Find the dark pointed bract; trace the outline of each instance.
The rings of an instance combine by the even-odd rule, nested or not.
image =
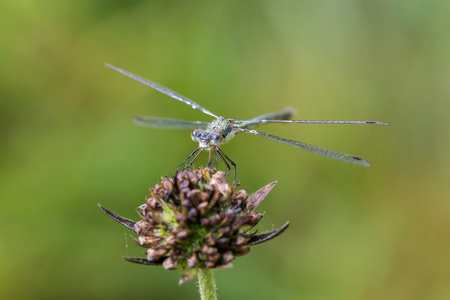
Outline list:
[[[247,202],[247,211],[254,211],[254,210],[262,201],[273,188],[277,182],[278,181],[274,181],[274,182],[268,184],[253,194]]]
[[[109,216],[116,221],[129,229],[134,231],[134,227],[136,223],[133,221],[120,216],[108,210],[101,205],[99,204],[97,205]]]
[[[124,259],[130,262],[136,263],[139,264],[148,265],[161,266],[163,262],[163,260],[158,261],[154,262],[148,261],[147,259],[143,258],[142,258],[124,257]]]
[[[272,239],[276,237],[282,233],[287,229],[289,225],[289,221],[287,221],[283,226],[279,228],[268,233],[257,235],[253,236],[248,242],[247,244],[250,245],[250,246],[259,244],[267,241]]]

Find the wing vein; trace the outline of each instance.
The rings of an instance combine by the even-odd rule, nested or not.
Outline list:
[[[238,130],[243,132],[250,133],[260,136],[267,139],[281,143],[301,149],[314,153],[322,155],[330,158],[345,162],[367,167],[370,166],[370,163],[359,157],[351,155],[341,152],[314,145],[292,140],[286,139],[276,136],[265,133],[259,132],[254,130],[239,128]]]
[[[195,109],[199,110],[206,114],[210,115],[218,119],[218,116],[211,112],[207,110],[192,100],[166,87],[151,81],[138,76],[134,74],[114,66],[109,64],[105,63],[105,67],[106,66],[130,78],[135,80],[156,90],[170,97],[186,104],[190,106]]]

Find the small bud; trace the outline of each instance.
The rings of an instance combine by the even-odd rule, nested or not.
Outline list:
[[[225,264],[231,262],[234,258],[234,256],[232,252],[230,251],[226,251],[228,252],[225,252],[222,256],[223,261]]]
[[[221,237],[223,238],[218,239],[216,243],[219,247],[224,248],[225,248],[229,245],[230,241],[230,238],[226,237]]]
[[[158,245],[159,239],[159,238],[152,237],[146,236],[139,236],[137,240],[137,244],[145,248],[154,247]]]
[[[167,250],[163,248],[157,248],[155,249],[148,249],[147,252],[147,260],[152,261],[156,261],[160,259],[162,257],[167,253]]]
[[[240,245],[244,245],[246,241],[244,237],[242,236],[238,236],[235,241],[235,245],[242,246]]]
[[[206,211],[208,207],[208,203],[207,202],[203,202],[201,203],[197,206],[198,211],[199,210],[201,214],[201,215],[205,215]]]
[[[210,216],[209,219],[211,225],[213,226],[217,226],[222,220],[222,216],[217,214]]]
[[[194,221],[197,219],[198,212],[195,208],[191,208],[188,213],[188,218],[189,220]]]
[[[173,257],[169,257],[163,261],[163,267],[167,270],[175,270],[177,267],[177,261],[172,258]]]
[[[209,261],[211,261],[215,263],[216,264],[221,258],[221,257],[220,253],[214,253],[209,256]]]
[[[201,192],[200,195],[200,200],[203,202],[207,202],[209,200],[210,194],[207,192]]]
[[[201,192],[200,189],[193,189],[195,190],[190,190],[186,195],[189,200],[192,204],[193,206],[197,206],[199,203],[199,196]]]
[[[163,182],[162,183],[163,188],[166,190],[171,191],[173,186],[173,180],[171,179],[165,178]]]
[[[192,254],[192,256],[188,258],[187,263],[190,268],[194,268],[197,267],[198,263],[198,259],[196,254],[194,254],[196,253]]]
[[[190,235],[189,231],[185,230],[182,231],[176,234],[176,238],[180,240],[186,240]]]
[[[206,227],[210,226],[210,220],[207,218],[202,218],[201,217],[200,222],[201,227]]]
[[[188,217],[184,214],[178,214],[175,218],[175,222],[176,220],[179,224],[184,225],[185,225],[187,220],[188,220]]]
[[[165,243],[167,247],[172,247],[176,246],[176,240],[174,236],[170,236],[166,239]]]
[[[218,249],[213,247],[207,246],[209,245],[204,244],[201,249],[202,252],[208,255],[210,255],[214,254],[218,252]]]

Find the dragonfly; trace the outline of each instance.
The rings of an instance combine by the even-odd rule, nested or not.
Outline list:
[[[109,64],[105,63],[106,66],[124,75],[156,90],[174,99],[184,103],[216,119],[211,122],[194,121],[148,116],[137,116],[133,120],[136,124],[146,127],[168,129],[194,129],[191,134],[192,141],[198,142],[198,147],[181,163],[177,165],[177,169],[181,166],[189,168],[196,160],[203,151],[208,151],[209,155],[208,166],[212,168],[222,159],[228,169],[227,178],[230,171],[230,164],[234,169],[234,181],[240,184],[236,177],[237,171],[236,165],[220,148],[221,145],[230,140],[238,133],[247,133],[254,134],[263,138],[284,144],[344,162],[366,167],[370,166],[369,162],[357,156],[298,141],[283,138],[254,130],[252,128],[265,124],[275,123],[302,124],[363,124],[388,125],[388,123],[375,121],[351,121],[329,120],[290,120],[294,113],[294,109],[287,108],[279,112],[264,114],[248,120],[241,120],[229,119],[216,115],[190,99],[166,87]],[[213,163],[212,152],[216,160]]]

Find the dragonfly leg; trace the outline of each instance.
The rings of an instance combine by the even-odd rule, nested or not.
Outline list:
[[[228,162],[224,156],[223,155],[223,151],[222,153],[219,149],[219,154],[222,159],[227,167],[227,178],[229,177],[230,167],[229,163]]]
[[[229,163],[228,165],[227,160],[234,168],[234,181],[238,184],[236,185],[240,185],[240,183],[237,179],[236,177],[237,173],[237,168],[235,163],[227,156],[225,154],[220,148],[217,148],[219,155],[221,156],[228,168],[227,178],[230,170]]]
[[[187,166],[187,168],[190,168],[195,161],[198,157],[203,151],[204,150],[203,148],[199,148],[200,150],[194,157],[191,161]]]
[[[215,168],[213,167],[219,162],[219,158],[216,148],[217,147],[213,147],[214,155],[215,153],[216,160],[211,166],[211,168]],[[211,150],[210,152],[210,160],[211,158]],[[229,167],[228,168],[229,170]]]
[[[202,148],[198,148],[196,149],[181,163],[176,166],[176,167],[178,170],[180,166],[184,166],[187,160],[188,160],[200,150]],[[189,167],[191,164],[193,163],[189,164]],[[201,154],[201,151],[200,152]]]
[[[208,167],[211,167],[211,150],[209,150],[209,152],[208,157],[209,155],[208,162]]]

